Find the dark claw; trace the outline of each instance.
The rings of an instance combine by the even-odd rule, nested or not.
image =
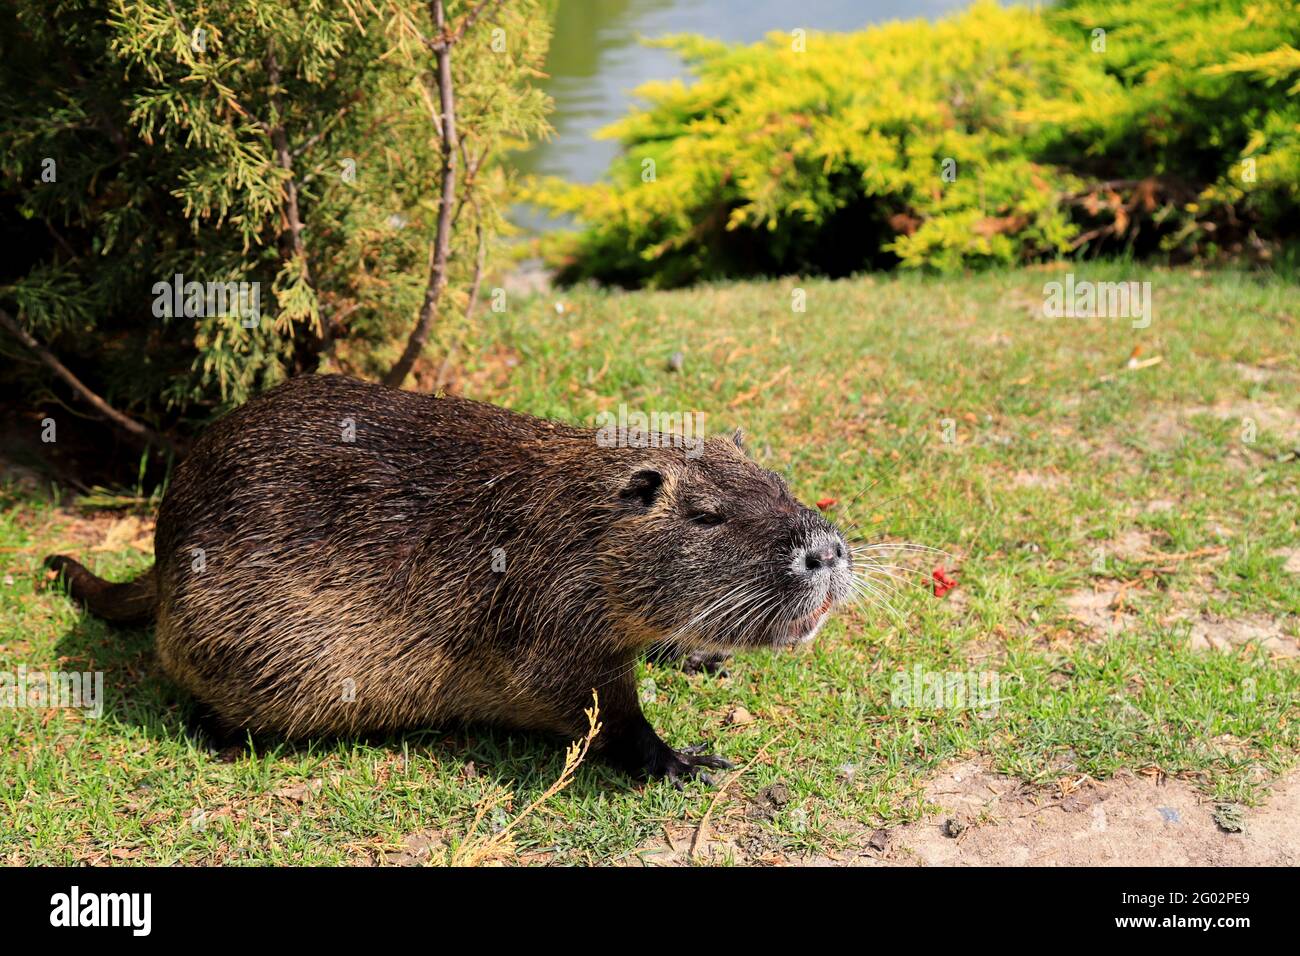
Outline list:
[[[703,743],[698,743],[684,748],[677,753],[688,758],[690,763],[696,766],[706,766],[717,769],[729,770],[734,769],[736,765],[727,759],[714,755],[705,753],[707,745]]]
[[[724,758],[715,755],[702,753],[705,744],[697,744],[678,751],[669,750],[669,756],[661,773],[680,791],[684,789],[684,782],[693,779],[698,779],[706,785],[715,785],[716,781],[711,774],[704,772],[702,768],[731,769],[736,765]]]
[[[722,770],[730,770],[735,769],[736,765],[732,762],[724,758],[714,755],[708,755],[698,758],[698,764],[700,765]]]

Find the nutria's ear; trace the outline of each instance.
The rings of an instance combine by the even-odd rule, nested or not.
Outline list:
[[[644,507],[651,507],[657,499],[664,483],[664,476],[658,469],[648,467],[639,469],[632,475],[618,495],[621,500],[631,503],[637,503]]]
[[[742,453],[746,453],[745,436],[742,428],[737,428],[732,435],[731,439],[733,443]]]

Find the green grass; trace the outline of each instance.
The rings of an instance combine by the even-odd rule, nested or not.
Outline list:
[[[951,551],[961,585],[945,600],[909,586],[891,597],[892,615],[866,605],[841,614],[806,651],[741,655],[723,678],[643,665],[648,717],[672,744],[706,740],[742,765],[782,734],[719,801],[710,826],[756,860],[860,845],[871,831],[923,813],[922,783],[948,759],[977,757],[1041,787],[1084,774],[1103,779],[1123,767],[1181,776],[1219,798],[1252,803],[1297,759],[1297,661],[1249,643],[1227,653],[1192,650],[1188,630],[1197,619],[1265,621],[1292,645],[1300,628],[1300,577],[1285,572],[1279,550],[1298,547],[1300,461],[1288,457],[1300,427],[1299,289],[1292,281],[1235,272],[1157,271],[1117,266],[1073,268],[1080,279],[1150,279],[1155,303],[1151,328],[1135,331],[1126,319],[1043,319],[1042,286],[1066,267],[943,279],[911,277],[725,285],[659,294],[568,291],[489,314],[462,390],[529,412],[588,422],[600,409],[703,410],[711,433],[742,425],[757,459],[786,475],[802,499],[838,498],[832,514],[861,537],[914,541]],[[407,838],[432,840],[431,860],[444,861],[465,836],[481,800],[506,796],[479,831],[503,824],[559,775],[564,755],[545,739],[483,728],[433,729],[390,740],[282,747],[225,762],[190,743],[182,728],[186,703],[153,663],[148,630],[115,631],[83,615],[63,596],[35,590],[41,554],[68,548],[110,577],[148,566],[142,551],[90,552],[109,524],[38,489],[10,487],[0,509],[0,564],[13,581],[0,587],[0,669],[104,669],[109,701],[100,721],[63,711],[0,708],[0,862],[359,863],[401,852]],[[696,826],[715,794],[708,786],[639,785],[592,763],[565,790],[520,824],[512,843],[519,862],[631,861],[670,830]],[[996,671],[1003,699],[994,715],[891,703],[892,677],[916,665],[937,672]],[[1067,596],[1127,584],[1116,633],[1072,619]],[[780,780],[792,799],[769,815],[750,812],[760,791]],[[1161,364],[1121,371],[1135,344]],[[1136,554],[1117,543],[1139,531],[1148,547]],[[1255,442],[1244,443],[1242,417],[1259,418]],[[791,311],[794,287],[807,290],[807,312]],[[728,721],[737,706],[755,716],[749,724]],[[666,369],[673,351],[686,356],[680,373]]]

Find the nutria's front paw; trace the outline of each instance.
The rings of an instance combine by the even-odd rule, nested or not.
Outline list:
[[[727,652],[695,651],[683,658],[681,666],[686,674],[705,673],[718,677],[729,677],[728,662],[732,656]]]
[[[704,744],[697,744],[678,751],[666,747],[659,767],[648,768],[651,778],[663,777],[669,780],[678,790],[682,790],[686,781],[697,777],[703,782],[713,786],[715,779],[701,768],[733,769],[735,765],[724,758],[714,755],[703,753]]]

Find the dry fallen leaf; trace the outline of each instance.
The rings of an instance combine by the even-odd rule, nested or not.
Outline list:
[[[113,523],[108,529],[102,542],[90,550],[97,552],[109,552],[122,550],[131,544],[135,540],[141,537],[142,527],[140,519],[134,516],[128,516]]]
[[[737,707],[732,710],[728,716],[727,721],[730,725],[737,726],[743,726],[754,722],[755,718],[748,710],[742,707]]]
[[[304,803],[312,796],[320,790],[323,785],[322,779],[313,779],[305,781],[301,781],[274,791],[274,795],[298,803]]]

